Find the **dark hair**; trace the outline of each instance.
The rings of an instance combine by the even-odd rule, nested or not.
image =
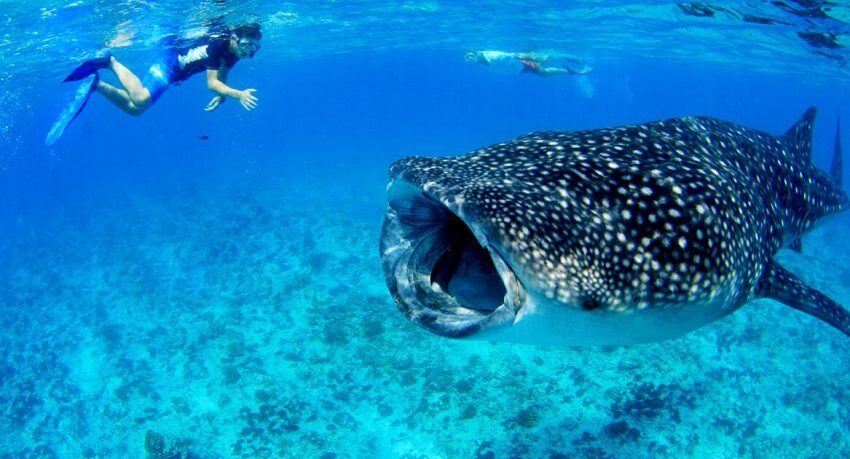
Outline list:
[[[250,39],[259,40],[262,38],[261,26],[257,23],[251,23],[238,26],[233,31],[234,34],[240,38],[246,38]]]

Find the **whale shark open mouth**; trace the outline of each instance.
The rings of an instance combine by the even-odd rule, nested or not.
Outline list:
[[[467,336],[489,326],[513,322],[523,303],[525,292],[516,276],[498,249],[489,243],[483,231],[465,221],[446,205],[420,188],[402,179],[396,179],[388,186],[389,204],[381,236],[381,252],[387,284],[395,299],[398,307],[407,317],[430,331],[444,336],[457,337]]]

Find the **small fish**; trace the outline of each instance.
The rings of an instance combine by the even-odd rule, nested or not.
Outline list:
[[[391,165],[387,209],[379,245],[386,282],[399,310],[410,320],[438,335],[552,345],[603,345],[651,342],[678,337],[721,318],[756,298],[771,298],[816,317],[850,336],[850,313],[779,265],[773,258],[779,250],[794,243],[824,217],[849,208],[850,201],[835,178],[811,165],[812,128],[816,113],[813,107],[785,135],[777,136],[710,117],[687,117],[622,127],[573,132],[539,132],[452,158],[407,157]],[[836,146],[834,164],[840,164],[840,148]]]
[[[197,138],[200,140],[204,140],[204,141],[209,139],[209,136],[207,135],[199,135]]]

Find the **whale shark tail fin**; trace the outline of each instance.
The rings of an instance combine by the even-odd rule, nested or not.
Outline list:
[[[843,189],[843,157],[841,143],[840,116],[837,119],[833,158],[832,159],[830,171],[830,175],[838,188]]]
[[[850,312],[846,309],[822,293],[806,284],[794,275],[775,262],[770,262],[763,274],[756,292],[757,296],[776,300],[791,307],[824,321],[836,328],[850,337]]]
[[[792,126],[780,139],[789,156],[796,160],[802,168],[809,170],[802,185],[808,198],[802,200],[793,212],[808,224],[813,224],[818,220],[824,217],[850,208],[850,199],[842,188],[842,153],[840,143],[840,124],[837,128],[835,150],[829,174],[823,172],[812,164],[812,129],[816,112],[813,106],[807,110],[799,121]],[[802,248],[801,240],[797,239],[790,242],[786,247],[799,253]]]

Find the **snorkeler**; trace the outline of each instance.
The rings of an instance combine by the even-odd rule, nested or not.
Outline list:
[[[104,56],[85,61],[63,81],[73,81],[87,78],[94,74],[91,89],[101,93],[114,104],[129,114],[136,116],[140,115],[156,102],[170,85],[179,84],[196,74],[206,70],[207,87],[216,94],[206,107],[206,111],[214,110],[229,97],[239,100],[246,110],[256,109],[258,98],[254,95],[255,89],[236,90],[226,84],[228,73],[241,58],[252,58],[260,48],[259,40],[262,36],[260,25],[254,23],[240,26],[223,36],[213,35],[206,37],[191,48],[168,48],[161,60],[150,67],[142,81],[108,52]],[[114,73],[123,89],[99,80],[97,72],[102,69],[109,69]]]
[[[467,62],[478,64],[508,73],[530,73],[541,76],[566,75],[584,75],[590,72],[592,68],[571,57],[560,57],[556,59],[565,61],[563,66],[544,66],[545,62],[550,59],[549,55],[533,53],[515,53],[499,51],[468,51],[464,57]]]

